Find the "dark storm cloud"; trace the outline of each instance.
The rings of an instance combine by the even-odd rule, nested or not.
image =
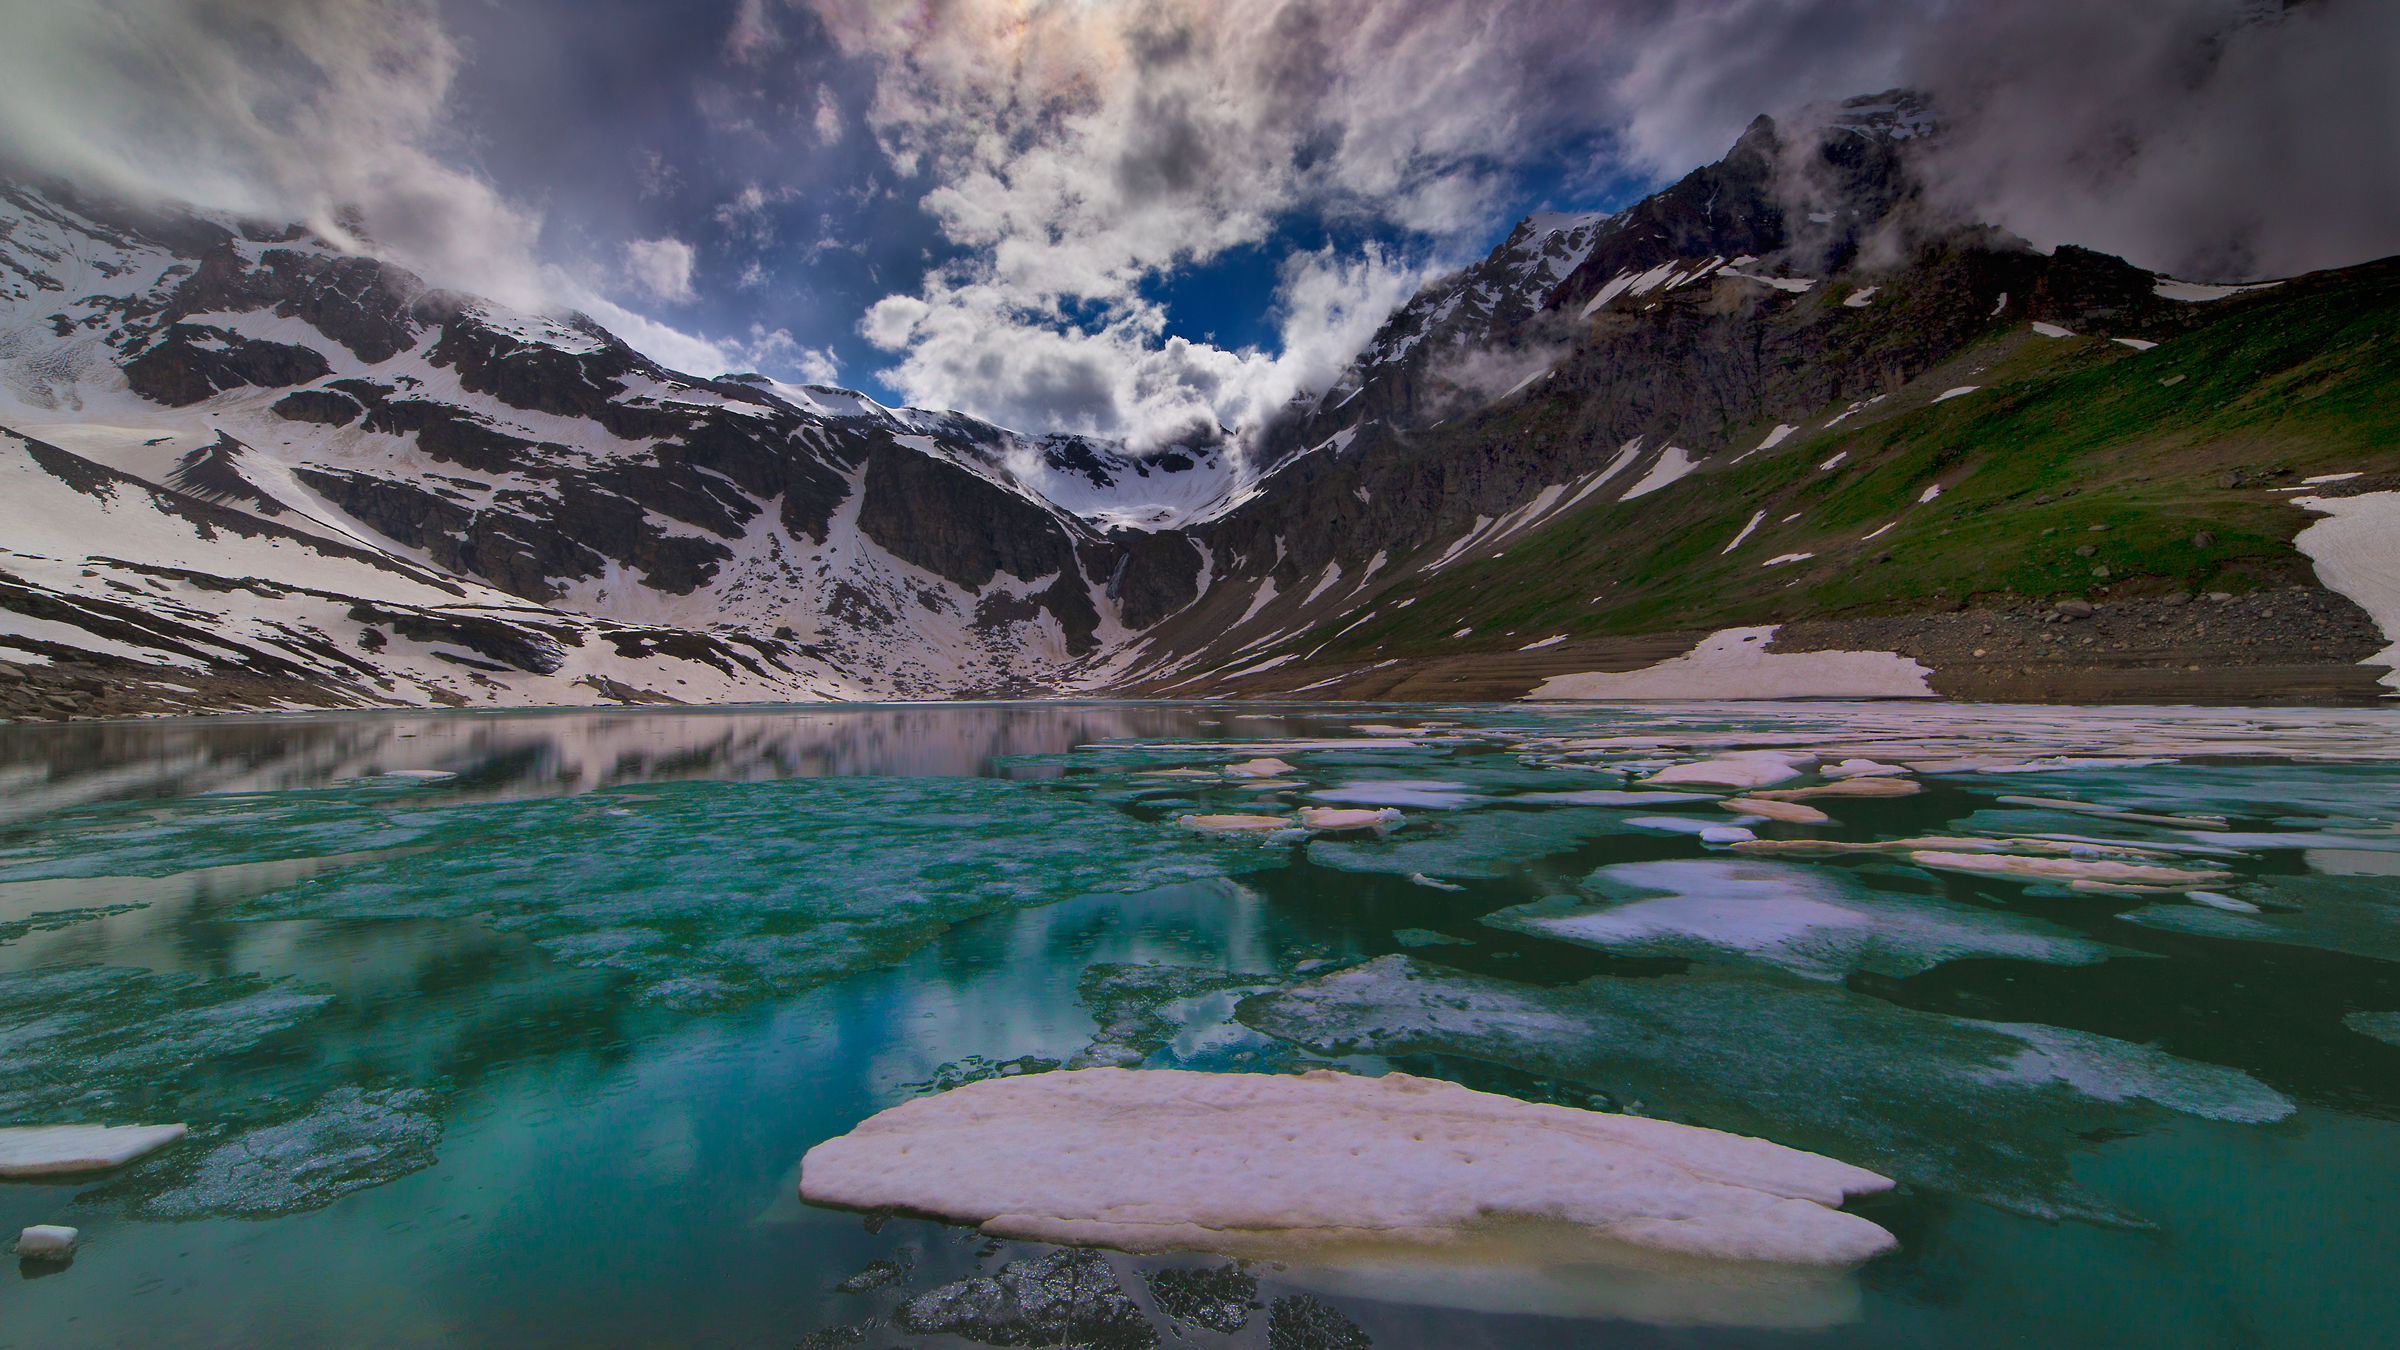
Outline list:
[[[441,281],[524,302],[580,305],[668,360],[830,375],[830,343],[858,362],[882,359],[897,393],[1037,427],[1054,424],[1160,442],[1196,426],[1243,425],[1331,376],[1429,266],[1472,256],[1529,203],[1526,182],[1660,180],[1718,155],[1754,114],[1908,83],[1928,90],[1951,125],[1927,166],[1940,202],[2047,243],[2090,243],[2160,269],[2214,279],[2285,273],[2400,251],[2400,121],[2389,66],[2400,45],[2400,4],[2378,0],[1792,0],[715,0],[673,5],[625,0],[0,0],[0,143],[33,166],[110,187],[341,227]],[[1271,350],[1229,350],[1175,333],[1155,289],[1239,252],[1296,237],[1352,242],[1293,254],[1253,305],[1274,315]]]

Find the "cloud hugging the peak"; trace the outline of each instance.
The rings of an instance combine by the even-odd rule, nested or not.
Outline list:
[[[877,372],[878,392],[1034,429],[1088,430],[1151,447],[1254,429],[1296,394],[1326,386],[1387,313],[1430,274],[1477,256],[1527,209],[1606,206],[1718,156],[1754,115],[1904,84],[1925,90],[1949,127],[1922,167],[1940,202],[2047,244],[2079,242],[2196,279],[2273,276],[2400,252],[2400,98],[2386,68],[2400,44],[2400,6],[2385,0],[1413,0],[697,0],[672,12],[626,0],[0,0],[0,155],[98,188],[310,223],[328,236],[510,304],[582,308],[669,364],[831,379],[843,362]],[[1239,313],[1243,337],[1221,341],[1186,315]]]

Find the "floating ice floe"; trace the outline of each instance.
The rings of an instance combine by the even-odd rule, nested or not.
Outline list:
[[[2121,919],[2148,927],[2213,938],[2312,948],[2387,962],[2400,961],[2400,906],[2393,903],[2390,878],[2305,875],[2269,875],[2255,878],[2248,893],[2263,901],[2255,915],[2229,911],[2219,907],[2176,903],[2153,903],[2120,915]]]
[[[1512,1223],[1545,1229],[1548,1264],[1616,1259],[1629,1249],[1711,1260],[1821,1266],[1852,1266],[1898,1245],[1880,1226],[1835,1208],[1851,1197],[1890,1189],[1891,1181],[1868,1170],[1758,1139],[1656,1120],[1536,1104],[1401,1074],[1372,1078],[1321,1071],[1296,1076],[1102,1068],[991,1079],[895,1106],[805,1155],[800,1192],[809,1202],[860,1209],[900,1209],[974,1223],[993,1236],[1136,1251],[1199,1250],[1336,1263],[1347,1253],[1430,1247],[1453,1253]]]
[[[1865,758],[1846,758],[1836,764],[1825,766],[1819,770],[1820,776],[1828,780],[1837,781],[1866,777],[1908,777],[1912,772],[1904,766],[1884,763]]]
[[[1223,770],[1224,777],[1239,779],[1272,779],[1295,773],[1295,767],[1279,758],[1262,757],[1229,766]]]
[[[2070,799],[2028,796],[2003,795],[1995,799],[1999,804],[2082,814],[2127,822],[2193,829],[2225,830],[2230,823],[2219,816],[2174,816],[2135,812],[2122,808]]]
[[[1569,986],[1535,986],[1445,969],[1393,954],[1248,1000],[1236,1014],[1244,1024],[1323,1054],[1452,1055],[1638,1097],[1658,1112],[1839,1157],[1895,1177],[2042,1217],[2138,1222],[2141,1218],[2077,1180],[2076,1165],[2096,1124],[2138,1129],[2155,1108],[2229,1122],[2267,1122],[2289,1116],[2293,1104],[2245,1073],[2098,1036],[2056,1028],[1980,1022],[1915,1011],[1852,992],[1836,981],[1766,982],[1712,974],[1633,979],[1602,976]]]
[[[1441,891],[1458,892],[1466,889],[1463,885],[1438,879],[1422,873],[1410,873],[1407,879],[1414,884]]]
[[[1309,807],[1299,810],[1300,824],[1307,829],[1323,832],[1340,832],[1365,829],[1387,832],[1402,822],[1404,814],[1395,808],[1370,809]]]
[[[1295,823],[1290,817],[1249,814],[1188,814],[1177,817],[1177,823],[1186,829],[1204,833],[1225,834],[1252,834],[1292,828]]]
[[[1824,811],[1801,802],[1751,797],[1738,797],[1721,800],[1718,804],[1722,809],[1754,815],[1778,822],[1793,824],[1819,824],[1827,822],[1832,818]]]
[[[1725,755],[1663,769],[1640,780],[1642,784],[1713,786],[1736,788],[1770,787],[1800,777],[1814,761],[1808,757],[1769,751],[1750,751]]]
[[[1621,864],[1600,868],[1584,884],[1591,897],[1557,897],[1497,911],[1482,921],[1495,927],[1631,955],[1740,956],[1815,979],[1838,980],[1862,971],[1894,977],[1914,975],[1951,959],[1997,957],[2065,964],[2090,964],[2109,958],[2113,949],[2032,918],[1926,896],[1872,890],[1838,872],[1770,861],[1716,858]]]
[[[1188,768],[1171,768],[1165,769],[1137,771],[1130,776],[1137,778],[1161,778],[1216,779],[1222,776],[1218,772]]]
[[[20,1259],[40,1261],[62,1261],[71,1257],[80,1235],[76,1228],[56,1225],[34,1225],[23,1228],[15,1247],[15,1253]]]
[[[1456,809],[1476,804],[1482,799],[1471,793],[1465,783],[1429,780],[1376,780],[1348,784],[1311,793],[1315,800],[1339,804],[1387,807],[1409,806],[1439,810]]]
[[[61,1125],[0,1129],[0,1177],[24,1177],[101,1171],[121,1166],[186,1136],[187,1126],[179,1123],[150,1126]]]
[[[1716,800],[1712,794],[1602,789],[1576,791],[1525,793],[1506,799],[1509,803],[1569,806],[1617,807],[1661,807]]]
[[[437,781],[457,777],[456,772],[450,771],[427,769],[394,769],[382,772],[379,776],[388,779],[428,781]]]
[[[1704,844],[1724,846],[1756,840],[1757,836],[1751,829],[1736,825],[1718,825],[1705,828],[1698,832],[1698,837]]]
[[[1956,853],[2029,855],[2039,857],[2098,858],[2112,855],[2127,858],[2167,858],[2175,856],[2174,851],[2145,845],[2092,840],[2065,840],[2040,837],[1920,836],[1876,841],[1846,841],[1815,839],[1765,840],[1745,847],[1753,852],[1804,855],[1841,854],[1881,854],[1906,855],[1925,850]]]
[[[1980,875],[2021,877],[2035,880],[2135,887],[2179,888],[2221,884],[2225,874],[2103,860],[2028,857],[2014,854],[1964,853],[1935,850],[1918,850],[1907,855],[1914,864],[1930,869]]]
[[[2351,1012],[2342,1019],[2345,1027],[2360,1034],[2400,1047],[2400,1012]]]
[[[1762,790],[1753,795],[1772,800],[1799,801],[1822,797],[1855,798],[1894,798],[1914,795],[1923,790],[1921,784],[1909,779],[1881,777],[1857,777],[1799,788]]]
[[[1728,827],[1721,823],[1676,816],[1642,816],[1627,818],[1623,823],[1630,828],[1659,833],[1682,834],[1700,837],[1707,843],[1707,835]],[[1763,817],[1747,816],[1739,818],[1742,822],[1759,823]],[[1739,841],[1727,839],[1722,842],[1734,843]]]

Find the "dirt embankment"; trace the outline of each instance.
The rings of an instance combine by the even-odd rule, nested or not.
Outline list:
[[[2338,592],[2299,587],[2238,596],[2173,596],[2054,607],[2029,603],[1927,614],[1803,620],[1781,626],[1769,650],[1778,653],[1826,650],[1893,651],[1926,665],[1936,695],[1979,701],[2075,702],[2318,703],[2375,701],[2388,692],[2379,682],[2387,668],[2360,664],[2389,645],[2367,614]],[[1479,651],[1427,658],[1284,667],[1239,679],[1124,691],[1158,696],[1423,701],[1513,699],[1560,674],[1640,669],[1689,652],[1707,633],[1686,631],[1575,641],[1530,651]]]

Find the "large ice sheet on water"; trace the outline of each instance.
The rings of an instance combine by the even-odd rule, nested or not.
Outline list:
[[[69,1174],[104,1170],[122,1165],[184,1137],[188,1127],[180,1123],[154,1126],[72,1125],[0,1128],[0,1178]]]
[[[2283,1097],[2239,1071],[2179,1059],[2160,1051],[2066,1029],[1988,1023],[1912,1011],[1826,984],[1788,984],[1698,976],[1636,979],[1601,977],[1563,988],[1537,987],[1457,972],[1392,955],[1244,1003],[1239,1016],[1252,1027],[1325,1053],[1450,1054],[1600,1087],[1647,1110],[1840,1158],[1890,1175],[2038,1215],[2132,1221],[2136,1217],[2076,1184],[2069,1172],[2077,1132],[2097,1125],[2138,1126],[2149,1111],[2168,1110],[2234,1122],[2271,1122],[2293,1110]]]
[[[1841,1266],[1860,1262],[1895,1245],[1880,1226],[1834,1209],[1848,1197],[1888,1189],[1890,1181],[1866,1170],[1760,1140],[1652,1120],[1536,1104],[1406,1075],[1371,1078],[1320,1071],[1297,1076],[1101,1068],[990,1079],[899,1105],[812,1149],[803,1161],[801,1194],[812,1202],[870,1209],[894,1208],[970,1221],[999,1236],[1147,1251],[1185,1249],[1294,1254],[1361,1244],[1455,1246],[1506,1220],[1554,1226],[1553,1252],[1636,1249],[1717,1260]]]
[[[1583,885],[1595,899],[1566,895],[1497,911],[1483,920],[1492,926],[1633,955],[1738,956],[1772,964],[1811,978],[1838,979],[1858,971],[1903,977],[1963,957],[2002,957],[2080,965],[2107,959],[2112,949],[2034,918],[1949,901],[1940,897],[1875,891],[1831,870],[1753,859],[1704,859],[1628,863],[1599,868]]]

